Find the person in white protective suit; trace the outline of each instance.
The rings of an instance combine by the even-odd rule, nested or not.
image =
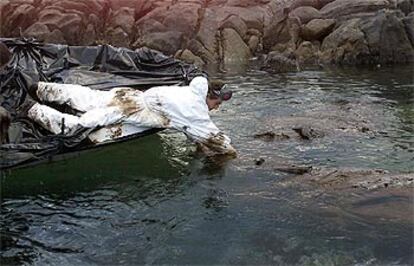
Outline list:
[[[236,150],[230,145],[231,140],[218,129],[209,116],[209,111],[218,107],[223,101],[231,98],[231,91],[226,92],[216,85],[211,85],[209,90],[209,83],[206,78],[201,76],[193,79],[188,86],[164,86],[154,87],[144,92],[126,87],[114,88],[109,91],[94,90],[80,85],[50,83],[40,82],[36,84],[35,91],[41,103],[35,102],[27,109],[27,116],[54,134],[70,134],[81,127],[90,128],[101,128],[90,134],[89,138],[96,143],[110,140],[155,128],[169,128],[183,132],[191,139],[197,143],[199,148],[208,153],[236,155]],[[80,112],[79,116],[63,113],[42,103],[66,104]]]

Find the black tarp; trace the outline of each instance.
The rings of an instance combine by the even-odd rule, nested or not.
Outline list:
[[[0,73],[0,105],[9,111],[12,116],[11,134],[13,135],[11,143],[0,145],[0,170],[44,160],[58,155],[96,147],[87,141],[87,136],[93,129],[82,129],[71,136],[53,135],[28,119],[18,118],[16,110],[25,98],[31,85],[39,81],[43,81],[84,85],[94,89],[108,90],[114,87],[127,86],[142,90],[159,85],[186,84],[196,75],[205,74],[193,65],[187,64],[156,51],[146,48],[141,48],[134,51],[126,48],[118,48],[107,45],[93,46],[72,46],[41,43],[31,39],[0,39],[12,53],[12,58]],[[154,133],[154,129],[134,136],[132,138]],[[117,141],[124,141],[124,138]]]

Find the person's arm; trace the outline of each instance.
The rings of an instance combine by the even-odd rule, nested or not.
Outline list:
[[[236,150],[232,147],[231,143],[231,139],[218,129],[214,123],[208,118],[203,119],[198,119],[191,121],[189,121],[188,126],[185,126],[178,130],[183,132],[191,139],[195,142],[200,150],[207,155],[223,154],[227,155],[236,156],[237,154]]]

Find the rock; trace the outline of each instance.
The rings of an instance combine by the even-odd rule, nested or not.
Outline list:
[[[384,10],[377,13],[375,17],[364,20],[361,21],[360,27],[364,34],[370,50],[370,58],[368,63],[383,63],[406,62],[414,62],[414,50],[405,30],[405,26],[402,20],[402,14],[398,11],[393,11],[389,12]]]
[[[177,58],[188,63],[194,64],[199,67],[201,68],[204,67],[205,63],[201,58],[193,54],[190,50],[187,49],[177,54],[176,58]]]
[[[254,53],[256,52],[260,43],[260,39],[256,35],[252,35],[254,36],[251,36],[248,42],[248,47],[249,47],[251,52]]]
[[[217,63],[215,53],[213,53],[206,49],[203,44],[198,41],[198,40],[193,39],[188,42],[187,47],[191,52],[198,56],[205,62],[208,64],[212,64]]]
[[[394,5],[395,6],[400,10],[406,15],[414,11],[414,1],[412,0],[390,0]]]
[[[225,7],[220,11],[222,11],[224,16],[227,17],[230,15],[233,15],[238,17],[245,22],[246,26],[249,28],[258,29],[256,30],[262,31],[264,27],[264,17],[269,14],[267,14],[266,9],[263,8],[259,6],[254,6],[249,8],[237,7]]]
[[[394,11],[380,11],[373,17],[352,19],[344,23],[332,33],[323,40],[322,47],[322,58],[324,62],[329,63],[352,64],[378,64],[400,62],[414,62],[414,52],[413,48],[405,30],[405,26],[401,18],[401,13]]]
[[[289,31],[287,16],[286,18],[275,20],[267,27],[265,28],[264,32],[263,41],[263,45],[265,50],[271,50],[274,45],[279,44],[283,44],[289,42],[291,38]]]
[[[51,33],[49,29],[45,24],[39,23],[37,22],[32,25],[24,32],[24,36],[26,37],[30,37],[35,38],[41,41],[44,41],[49,34]]]
[[[323,132],[320,131],[313,128],[309,126],[305,125],[306,126],[301,126],[293,128],[293,129],[301,138],[305,140],[309,140],[315,138],[323,137],[324,136]]]
[[[114,46],[119,47],[127,47],[129,46],[131,41],[127,33],[120,27],[115,27],[117,28],[111,28],[106,31],[106,39],[105,37],[106,42]],[[145,44],[142,46],[147,46],[152,49],[151,44]]]
[[[263,164],[265,161],[266,160],[262,158],[259,158],[255,159],[255,165],[259,166]]]
[[[298,19],[301,25],[305,24],[314,19],[317,19],[322,17],[321,13],[316,9],[312,7],[308,6],[303,6],[305,7],[299,7],[289,13],[289,18],[294,18]]]
[[[167,31],[167,27],[158,21],[157,21],[153,19],[148,19],[146,20],[142,20],[135,26],[137,33],[138,31],[138,36],[144,35],[149,33],[158,32],[163,32]]]
[[[162,24],[166,26],[169,31],[173,31],[182,32],[186,36],[190,36],[194,35],[196,30],[199,17],[199,10],[201,7],[201,5],[187,4],[178,4],[180,3],[172,5],[168,10],[168,13],[165,14],[163,19]]]
[[[214,55],[217,55],[218,48],[217,45],[218,44],[217,39],[217,32],[219,28],[220,24],[220,18],[216,14],[215,10],[211,8],[205,8],[203,18],[200,25],[199,30],[196,36],[196,40],[210,53]],[[218,58],[216,58],[212,61],[217,61]],[[202,59],[207,62],[204,58]],[[194,50],[191,51],[195,52]]]
[[[308,41],[304,41],[306,42],[301,43],[297,50],[295,52],[295,56],[300,65],[313,65],[318,63],[319,59],[319,49],[315,45]]]
[[[277,134],[272,131],[267,131],[269,132],[259,133],[254,135],[254,138],[259,139],[261,139],[265,141],[272,141],[276,139],[279,140],[284,140],[289,139],[291,138],[287,135],[283,133],[279,134]]]
[[[37,15],[37,10],[33,5],[24,3],[20,4],[15,4],[17,3],[10,2],[9,6],[8,6],[3,9],[4,14],[1,15],[8,19],[3,18],[2,21],[5,23],[0,27],[4,27],[4,31],[8,34],[5,36],[12,36],[17,37],[27,29],[31,25],[35,22]]]
[[[366,13],[373,12],[389,7],[390,3],[386,0],[338,0],[330,3],[323,7],[320,11],[324,18],[338,19],[342,17],[350,16],[354,16],[359,13],[365,14]]]
[[[297,166],[294,165],[290,166],[280,166],[273,169],[275,170],[292,174],[301,175],[305,174],[306,173],[311,173],[313,168],[312,166]]]
[[[279,73],[298,71],[298,66],[295,60],[290,59],[275,51],[268,54],[265,60],[264,65],[262,69],[272,72]]]
[[[226,19],[220,27],[220,29],[229,28],[233,29],[244,39],[247,33],[248,28],[247,27],[243,20],[242,20],[237,16],[232,15],[227,19]]]
[[[135,10],[131,8],[125,7],[121,7],[123,8],[120,8],[115,11],[111,12],[108,22],[106,26],[109,30],[112,30],[118,28],[118,27],[122,29],[128,36],[132,34],[135,21]]]
[[[79,43],[79,41],[81,34],[84,30],[84,26],[82,22],[82,17],[75,13],[63,13],[57,9],[47,9],[41,11],[39,15],[39,23],[46,25],[51,29],[58,29],[62,32],[67,43],[73,45]]]
[[[182,33],[173,31],[169,31],[165,32],[158,32],[150,33],[140,37],[133,45],[135,47],[140,47],[144,46],[153,49],[161,51],[169,55],[173,55],[181,48],[182,40]]]
[[[291,11],[294,10],[299,7],[303,7],[307,6],[312,7],[316,9],[320,9],[322,7],[320,1],[321,0],[294,0],[289,6],[288,8],[290,12]]]
[[[331,33],[335,25],[336,21],[333,19],[314,19],[309,22],[301,28],[301,37],[305,40],[321,40],[325,37],[330,33]]]
[[[361,63],[368,58],[370,53],[368,45],[365,39],[364,33],[359,26],[361,22],[360,19],[352,19],[343,24],[332,33],[325,38],[322,44],[321,48],[322,54],[321,59],[326,63],[351,64],[359,62]]]
[[[408,39],[410,40],[412,46],[414,47],[414,12],[411,12],[407,17],[403,19],[404,24]]]
[[[222,61],[224,68],[230,67],[232,65],[247,65],[249,60],[251,56],[251,53],[249,48],[238,33],[232,29],[223,29],[221,33]]]

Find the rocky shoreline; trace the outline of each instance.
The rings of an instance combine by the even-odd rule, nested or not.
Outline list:
[[[309,65],[344,64],[348,65],[369,64],[414,63],[414,2],[410,0],[258,0],[251,1],[241,0],[55,0],[5,0],[0,3],[0,37],[33,37],[46,42],[76,45],[87,45],[108,44],[135,49],[144,46],[158,50],[199,66],[214,65],[226,70],[234,65],[246,65],[252,57],[264,58],[264,68],[278,72],[296,70]]]

